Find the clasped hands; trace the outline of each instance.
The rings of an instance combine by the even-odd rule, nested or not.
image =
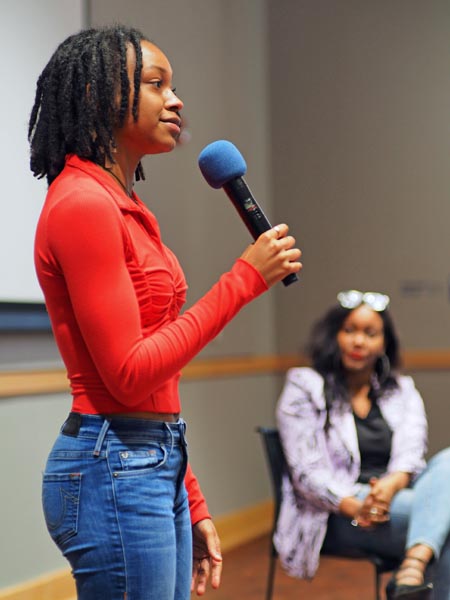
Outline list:
[[[381,479],[373,478],[369,481],[371,488],[370,492],[362,502],[359,510],[352,521],[352,525],[364,528],[371,528],[390,520],[390,505],[396,489],[388,479]]]

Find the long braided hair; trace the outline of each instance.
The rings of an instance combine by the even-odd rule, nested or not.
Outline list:
[[[59,45],[37,81],[35,101],[31,113],[28,132],[31,152],[30,167],[37,179],[46,176],[49,186],[63,168],[67,154],[74,154],[104,166],[106,159],[114,164],[114,129],[122,126],[130,109],[129,102],[130,83],[127,70],[127,47],[133,46],[136,58],[133,85],[134,92],[131,113],[136,122],[138,115],[138,106],[142,64],[141,40],[147,39],[139,30],[121,25],[86,29],[69,37]],[[139,163],[135,174],[136,180],[145,179],[141,163]]]
[[[307,352],[311,360],[312,366],[324,379],[324,392],[326,404],[326,413],[325,430],[328,431],[330,422],[330,410],[335,406],[348,401],[348,391],[344,371],[342,367],[340,351],[337,341],[337,335],[347,317],[354,309],[348,309],[336,304],[327,311],[325,315],[314,324],[307,345]],[[385,391],[398,387],[395,372],[400,368],[400,352],[399,341],[393,321],[388,309],[385,310],[378,312],[383,322],[384,331],[386,363],[389,365],[387,373],[382,359],[378,359],[375,365],[375,372],[369,395],[372,400],[377,400]]]

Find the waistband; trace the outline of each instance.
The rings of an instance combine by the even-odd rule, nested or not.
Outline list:
[[[162,442],[169,441],[172,443],[180,440],[184,443],[186,424],[184,420],[180,418],[177,422],[172,422],[156,421],[139,418],[112,416],[105,417],[101,415],[84,414],[71,412],[61,428],[61,433],[68,436],[90,438],[97,439],[101,431],[104,438],[121,436],[122,437],[143,438],[147,437],[156,438]]]

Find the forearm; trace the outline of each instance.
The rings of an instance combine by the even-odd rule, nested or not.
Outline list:
[[[402,489],[406,488],[409,484],[411,479],[411,474],[404,472],[393,472],[395,473],[390,473],[384,476],[382,480],[389,484],[395,493]]]
[[[339,513],[344,516],[350,519],[355,519],[359,514],[361,510],[362,506],[362,502],[353,496],[349,496],[342,499],[339,505]]]
[[[410,479],[409,473],[398,472],[386,475],[373,483],[372,489],[364,502],[358,499],[353,496],[349,496],[342,499],[339,505],[339,513],[351,519],[357,518],[366,503],[375,505],[378,503],[384,503],[388,506],[393,496],[400,490],[408,486]]]
[[[224,274],[211,290],[206,294],[187,311],[146,338],[138,338],[129,352],[124,351],[131,337],[129,331],[122,332],[123,346],[117,346],[117,357],[108,356],[108,362],[103,362],[101,371],[104,380],[112,382],[111,389],[120,389],[121,395],[119,401],[130,404],[145,400],[145,396],[152,392],[168,379],[176,374],[202,350],[245,305],[267,289],[263,281],[250,265],[242,261],[237,261],[230,272]],[[126,358],[119,368],[115,368],[122,356]],[[97,361],[102,361],[102,354],[96,351]]]
[[[185,484],[188,495],[189,506],[192,526],[202,520],[211,518],[206,501],[201,490],[197,479],[192,471],[189,463],[188,462],[185,478]]]
[[[411,478],[411,474],[409,473],[399,471],[397,472],[389,473],[377,480],[372,485],[371,496],[377,501],[381,501],[389,504],[397,492],[409,486]]]

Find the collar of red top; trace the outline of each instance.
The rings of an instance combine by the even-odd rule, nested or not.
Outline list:
[[[76,155],[72,154],[66,157],[66,165],[83,171],[98,181],[104,187],[113,194],[115,200],[120,208],[127,211],[140,210],[143,203],[133,190],[132,197],[128,196],[116,181],[103,169],[97,164],[88,159],[82,158]]]

